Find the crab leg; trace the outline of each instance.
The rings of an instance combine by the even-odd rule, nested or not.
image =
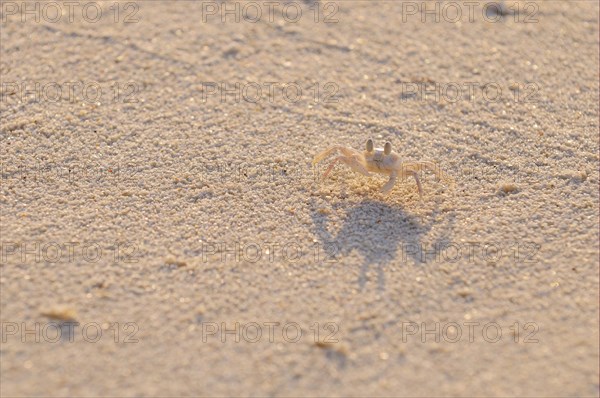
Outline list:
[[[338,156],[332,161],[323,176],[323,179],[327,178],[327,177],[337,162],[342,162],[349,166],[353,171],[358,172],[366,176],[370,175],[368,171],[360,161],[354,156],[349,157],[347,156]]]
[[[343,160],[345,158],[342,156],[338,156],[340,157],[337,157],[332,161],[327,169],[323,175],[323,179],[326,179],[334,167],[336,163]]]
[[[385,194],[386,193],[390,191],[394,186],[397,178],[397,173],[398,172],[394,171],[390,173],[390,177],[389,179],[384,186],[381,187],[380,191]]]
[[[414,178],[416,182],[419,194],[422,200],[423,194],[422,188],[419,177],[417,172],[411,171],[413,172],[409,172]]]
[[[360,154],[358,152],[350,148],[344,147],[345,146],[335,145],[337,146],[332,146],[323,151],[316,155],[312,161],[313,165],[319,162],[337,150],[341,152],[344,156],[349,157],[353,157]]]

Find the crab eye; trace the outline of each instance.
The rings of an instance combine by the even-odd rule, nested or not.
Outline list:
[[[390,142],[386,142],[384,146],[384,153],[385,155],[389,155],[391,153],[392,149],[391,143]]]
[[[366,143],[366,149],[368,152],[372,152],[374,148],[374,144],[372,139],[368,139]]]

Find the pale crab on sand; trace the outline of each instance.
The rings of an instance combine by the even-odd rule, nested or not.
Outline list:
[[[448,177],[432,162],[427,161],[407,162],[402,162],[399,155],[392,151],[392,147],[390,142],[386,142],[383,148],[374,148],[374,144],[372,139],[367,139],[365,151],[360,152],[352,148],[338,145],[330,147],[315,156],[313,160],[313,166],[337,150],[343,155],[335,157],[323,175],[324,179],[328,176],[337,162],[341,162],[347,165],[354,171],[362,174],[366,176],[371,176],[370,172],[387,175],[389,176],[389,180],[379,189],[383,193],[388,193],[394,186],[398,178],[403,179],[410,176],[414,177],[421,199],[423,194],[422,188],[418,173],[422,170],[429,170],[435,173],[438,180],[444,177]]]

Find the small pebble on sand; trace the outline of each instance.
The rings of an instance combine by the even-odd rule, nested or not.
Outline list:
[[[515,183],[509,182],[504,182],[500,184],[500,192],[507,194],[513,193],[518,191],[518,187]]]
[[[76,316],[76,312],[73,308],[60,307],[56,307],[58,308],[53,308],[46,311],[41,311],[41,315],[49,318],[55,320],[66,321],[70,321],[75,320]]]

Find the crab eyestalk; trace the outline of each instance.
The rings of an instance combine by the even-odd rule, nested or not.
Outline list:
[[[384,154],[386,155],[390,155],[392,150],[392,147],[390,142],[386,142],[384,146]]]
[[[368,139],[366,143],[366,148],[367,152],[373,152],[374,148],[374,144],[372,139]]]

